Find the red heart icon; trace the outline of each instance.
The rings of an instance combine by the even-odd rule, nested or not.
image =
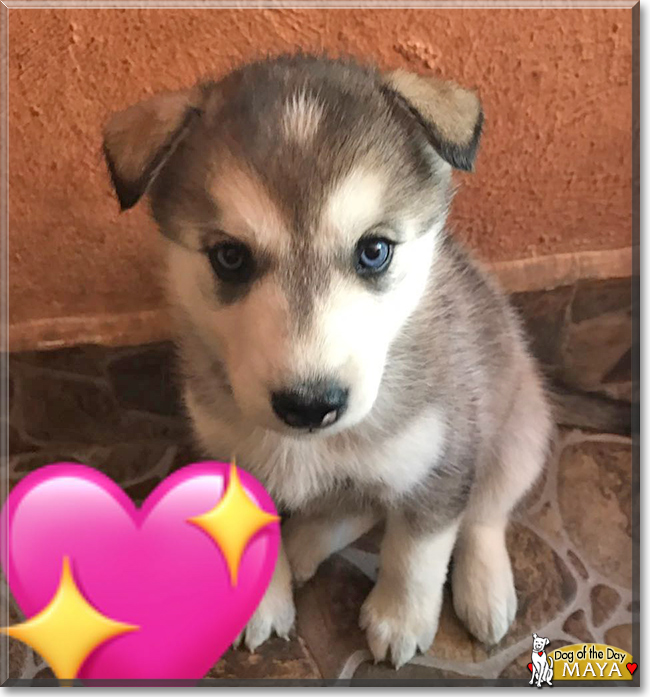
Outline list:
[[[539,651],[538,654],[540,656],[544,655],[543,654],[543,651]]]
[[[631,675],[633,675],[636,670],[638,666],[637,663],[627,663],[626,666]]]
[[[531,671],[532,673],[533,668],[533,664],[531,663],[527,663],[529,671]]]

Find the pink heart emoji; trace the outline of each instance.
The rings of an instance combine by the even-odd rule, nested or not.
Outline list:
[[[279,524],[272,521],[252,536],[241,558],[236,585],[232,585],[225,557],[216,542],[203,530],[187,520],[212,510],[228,488],[230,465],[211,461],[186,466],[165,479],[138,509],[119,486],[103,474],[86,466],[64,463],[49,465],[29,474],[11,492],[2,511],[2,566],[11,591],[27,619],[38,613],[53,599],[61,578],[63,557],[68,557],[75,582],[85,598],[97,610],[111,619],[138,626],[138,630],[115,636],[89,653],[78,674],[79,679],[167,679],[200,680],[224,653],[255,611],[270,581],[276,563],[279,546]],[[241,469],[238,477],[246,493],[263,511],[276,515],[273,503],[260,483]]]

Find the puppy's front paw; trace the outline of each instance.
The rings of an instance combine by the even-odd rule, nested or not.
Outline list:
[[[453,601],[455,612],[470,632],[480,641],[489,646],[496,644],[505,636],[516,615],[517,607],[517,600],[510,561],[505,544],[500,542],[489,544],[484,540],[484,544],[472,544],[460,550],[454,561],[452,584]]]
[[[274,634],[288,640],[295,618],[295,608],[290,586],[284,585],[276,588],[272,582],[257,609],[245,628],[237,637],[233,643],[233,648],[237,648],[243,643],[251,653]]]
[[[440,602],[431,602],[431,598],[405,597],[387,582],[380,579],[362,606],[360,618],[360,627],[366,631],[369,647],[376,662],[387,659],[390,651],[390,659],[395,668],[399,668],[413,658],[417,650],[424,652],[430,648],[437,630]]]

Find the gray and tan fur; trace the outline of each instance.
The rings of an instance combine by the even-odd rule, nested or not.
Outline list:
[[[118,196],[126,209],[148,192],[154,217],[167,239],[170,299],[176,317],[186,403],[198,441],[209,457],[236,460],[263,482],[280,508],[291,515],[283,527],[283,547],[270,588],[241,638],[252,650],[274,632],[286,636],[295,620],[291,585],[309,579],[322,561],[382,520],[386,520],[378,581],[361,609],[361,622],[376,660],[388,658],[398,667],[429,647],[436,633],[443,586],[452,552],[454,609],[475,636],[490,645],[502,639],[516,613],[516,597],[505,538],[509,512],[542,471],[552,424],[537,370],[508,301],[446,231],[445,222],[452,195],[451,168],[472,169],[484,117],[476,94],[452,84],[397,71],[387,74],[349,62],[299,56],[264,60],[183,92],[157,96],[113,117],[105,129],[105,150]],[[319,404],[321,391],[335,383],[341,399],[316,428],[294,427],[280,417],[273,395],[290,391],[292,405]],[[394,253],[385,273],[360,276],[355,261],[360,238],[368,235],[389,239]],[[219,280],[208,255],[233,243],[246,245],[251,271],[245,281]]]

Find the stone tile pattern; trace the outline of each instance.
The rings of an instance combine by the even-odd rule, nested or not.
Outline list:
[[[520,607],[509,634],[495,647],[484,647],[471,637],[454,614],[447,587],[439,629],[432,649],[396,672],[386,665],[374,665],[357,622],[359,610],[375,579],[380,536],[377,529],[323,564],[314,578],[297,591],[298,624],[290,642],[274,638],[252,655],[242,650],[228,651],[210,672],[210,678],[441,679],[447,680],[526,679],[532,631],[550,638],[552,647],[588,640],[611,643],[631,652],[633,611],[631,544],[632,445],[628,437],[609,433],[561,428],[544,476],[518,508],[508,537]],[[10,357],[9,479],[2,482],[2,496],[31,470],[54,461],[77,461],[96,467],[118,481],[135,501],[141,502],[156,485],[174,469],[202,458],[192,446],[175,381],[173,351],[167,343],[134,348],[81,347],[44,353],[21,353]],[[592,287],[588,284],[544,294],[521,294],[514,299],[532,330],[532,344],[553,376],[576,388],[631,399],[630,336],[624,325],[630,315],[623,281]],[[3,677],[52,678],[52,673],[43,660],[18,642],[1,637]],[[15,624],[22,616],[5,586],[1,586],[0,601],[9,614],[1,620]],[[607,351],[586,344],[591,335],[606,343]],[[598,307],[605,326],[598,330]],[[595,356],[589,364],[584,354]]]
[[[626,278],[603,281],[581,281],[572,286],[561,287],[554,290],[516,293],[512,297],[513,303],[523,317],[533,351],[541,361],[549,377],[572,388],[608,396],[614,400],[639,401],[632,379],[632,279]]]

